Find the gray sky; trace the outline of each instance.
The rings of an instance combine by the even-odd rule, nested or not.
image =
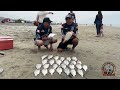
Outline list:
[[[39,11],[0,11],[0,17],[6,17],[16,19],[22,18],[23,19],[30,20],[34,21],[36,18],[37,12]],[[77,22],[83,24],[93,24],[95,17],[97,13],[97,11],[74,11],[75,15],[76,13]],[[109,24],[118,25],[120,26],[120,11],[104,11],[102,12],[104,17],[103,19],[103,23],[105,24]],[[64,19],[66,15],[67,15],[69,11],[53,11],[54,15],[48,15],[48,17],[50,17],[53,22],[65,22],[65,19]]]

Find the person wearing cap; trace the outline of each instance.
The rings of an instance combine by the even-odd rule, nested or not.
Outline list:
[[[42,20],[47,16],[45,15],[52,14],[54,13],[52,12],[40,11],[37,13],[36,22],[34,22],[38,24],[38,25],[42,23]]]
[[[70,15],[71,15],[74,20],[75,24],[76,22],[76,17],[74,12],[73,11],[69,11],[71,12],[67,14]]]
[[[66,21],[66,23],[62,24],[61,32],[62,34],[62,40],[59,44],[57,48],[58,50],[58,52],[62,52],[64,50],[68,48],[66,47],[70,44],[71,45],[73,45],[72,50],[73,52],[75,48],[78,44],[78,40],[79,41],[77,37],[77,33],[76,32],[78,31],[78,27],[77,23],[74,23],[73,20],[74,20],[71,15],[67,15],[65,19]],[[72,32],[73,33],[71,38],[69,40],[65,41],[64,42],[65,36],[68,32]]]
[[[48,50],[48,46],[50,43],[50,49],[52,52],[53,48],[52,44],[57,42],[57,39],[51,38],[48,37],[49,34],[52,33],[52,26],[51,28],[50,24],[52,21],[47,17],[43,19],[43,23],[38,26],[36,30],[36,38],[34,39],[35,41],[35,45],[37,45],[40,50],[40,48],[43,44]]]

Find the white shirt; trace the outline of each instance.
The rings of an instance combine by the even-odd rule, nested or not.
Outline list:
[[[41,23],[42,23],[44,18],[49,14],[49,12],[43,11],[39,11],[37,14],[38,22]],[[36,19],[36,21],[37,21],[37,20]]]

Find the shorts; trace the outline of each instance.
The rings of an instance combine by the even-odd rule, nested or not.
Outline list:
[[[44,46],[45,45],[48,45],[54,41],[56,39],[52,38],[49,40],[44,41],[41,39],[37,39],[43,41]],[[37,40],[34,40],[34,44],[37,45]]]
[[[66,49],[68,45],[72,45],[74,43],[72,42],[74,38],[71,39],[70,38],[67,42],[63,43],[62,42],[63,40],[60,42],[57,48]],[[78,39],[78,38],[77,37],[77,39]]]

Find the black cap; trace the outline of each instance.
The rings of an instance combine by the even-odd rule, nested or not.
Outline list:
[[[66,16],[65,19],[69,19],[67,18],[72,19],[72,16],[70,14]]]
[[[51,23],[52,21],[47,17],[43,19],[43,23],[46,22]]]

